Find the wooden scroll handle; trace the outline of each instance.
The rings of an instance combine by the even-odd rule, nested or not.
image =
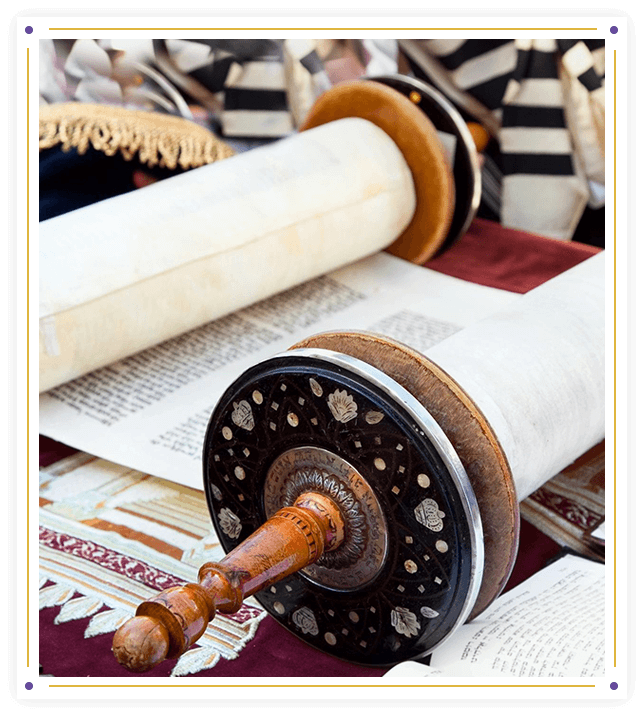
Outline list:
[[[199,583],[169,588],[138,607],[135,616],[118,629],[113,639],[113,651],[118,661],[131,672],[147,672],[166,658],[177,658],[200,638],[217,611],[234,614],[241,606],[244,598],[317,561],[323,553],[337,548],[344,540],[344,527],[340,511],[332,499],[309,491],[299,496],[293,506],[282,508],[246,540],[231,551],[220,563],[206,563],[199,569]]]

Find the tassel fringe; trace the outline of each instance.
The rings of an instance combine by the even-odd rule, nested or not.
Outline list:
[[[40,111],[39,148],[46,149],[60,144],[64,152],[74,147],[80,154],[84,154],[89,146],[111,157],[119,151],[125,160],[131,160],[138,155],[138,161],[150,167],[158,166],[173,169],[180,167],[184,169],[194,168],[232,156],[235,151],[206,129],[183,118],[157,113],[126,109],[122,107],[74,103],[42,105]]]

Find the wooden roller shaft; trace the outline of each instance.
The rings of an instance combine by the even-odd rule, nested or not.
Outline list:
[[[254,592],[269,612],[302,638],[340,657],[371,664],[388,664],[431,651],[464,622],[482,612],[503,589],[515,560],[518,537],[518,501],[604,437],[604,378],[603,255],[598,255],[517,300],[508,309],[443,341],[424,355],[383,336],[352,332],[319,334],[296,345],[289,352],[249,369],[225,392],[210,421],[204,446],[204,484],[212,518],[228,555],[219,565],[207,564],[200,572],[200,584],[171,590],[139,608],[136,619],[120,628],[114,639],[114,653],[126,667],[145,671],[167,655],[177,656],[197,639],[216,610],[231,611]],[[356,625],[353,636],[343,623]]]
[[[119,662],[131,671],[138,672],[147,671],[165,659],[179,656],[200,638],[217,610],[226,613],[234,613],[241,607],[243,599],[296,571],[318,560],[325,551],[331,551],[341,544],[344,536],[342,517],[336,505],[329,498],[313,493],[305,493],[298,498],[293,506],[280,510],[249,539],[226,556],[219,564],[207,563],[199,571],[199,584],[190,584],[165,590],[151,600],[140,605],[135,616],[118,630],[113,641],[113,651]]]

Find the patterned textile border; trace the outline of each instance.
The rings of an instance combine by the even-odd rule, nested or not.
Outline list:
[[[139,603],[163,589],[195,579],[198,567],[205,561],[222,558],[224,553],[213,533],[205,503],[199,492],[78,452],[40,471],[40,608],[60,606],[55,625],[91,617],[83,636],[88,638],[114,631],[134,613]],[[172,672],[173,677],[191,674],[213,667],[220,659],[235,659],[241,650],[253,637],[265,613],[254,600],[247,600],[240,612],[231,616],[218,614],[196,646],[178,660]]]
[[[605,445],[603,441],[583,455],[571,465],[550,480],[521,503],[521,515],[528,521],[559,544],[592,559],[603,561],[605,552],[604,541],[590,535],[604,521],[605,505],[604,481],[605,477]]]

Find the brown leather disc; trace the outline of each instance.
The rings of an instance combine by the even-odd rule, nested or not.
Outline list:
[[[454,181],[440,141],[433,125],[424,113],[408,98],[394,89],[379,83],[360,80],[338,84],[321,96],[313,106],[299,131],[303,131],[330,122],[349,117],[358,117],[370,121],[387,133],[394,141],[403,155],[413,177],[416,196],[416,210],[409,225],[388,249],[390,253],[418,264],[424,263],[439,249],[448,234],[454,210]]]
[[[407,390],[427,409],[443,430],[459,456],[471,482],[480,510],[484,535],[484,568],[481,589],[469,619],[476,617],[500,594],[508,579],[516,558],[519,532],[519,510],[515,487],[506,457],[490,425],[474,403],[444,371],[425,356],[402,344],[380,335],[354,332],[331,332],[315,335],[300,342],[290,348],[318,348],[336,351],[359,359],[381,370]]]

